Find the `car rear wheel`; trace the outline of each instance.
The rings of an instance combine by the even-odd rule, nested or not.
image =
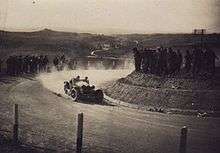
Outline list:
[[[102,103],[104,98],[104,95],[102,90],[96,90],[96,100],[98,103]]]

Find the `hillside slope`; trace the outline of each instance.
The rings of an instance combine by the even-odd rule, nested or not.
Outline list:
[[[60,53],[64,53],[68,55],[75,56],[85,56],[90,54],[91,50],[95,49],[99,42],[100,43],[108,43],[113,42],[115,41],[113,37],[111,36],[98,35],[94,34],[84,33],[72,33],[66,32],[54,31],[47,29],[45,29],[41,31],[29,32],[12,32],[0,31],[0,51],[1,55],[6,56],[9,54],[13,54],[14,52],[18,52],[19,54],[36,53],[42,53],[46,54],[55,53],[55,54]]]
[[[196,79],[172,78],[164,78],[151,75],[148,75],[136,72],[133,72],[125,78],[120,79],[115,82],[108,85],[105,89],[106,94],[113,98],[121,100],[125,102],[141,105],[148,106],[163,108],[193,109],[211,110],[220,110],[220,84],[218,79],[208,79],[200,80]]]

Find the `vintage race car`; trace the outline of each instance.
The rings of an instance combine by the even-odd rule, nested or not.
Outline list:
[[[64,84],[64,92],[69,96],[71,96],[74,101],[82,101],[93,102],[101,104],[103,102],[104,96],[103,91],[100,89],[95,90],[95,86],[90,86],[87,81],[86,81],[81,80],[76,83],[72,84],[69,81],[65,81]]]

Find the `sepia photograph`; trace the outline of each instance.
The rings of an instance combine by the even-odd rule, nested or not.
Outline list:
[[[220,0],[0,0],[0,153],[220,153]]]

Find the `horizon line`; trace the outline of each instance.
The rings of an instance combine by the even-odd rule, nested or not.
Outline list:
[[[98,32],[94,32],[87,30],[89,31],[83,30],[72,30],[74,31],[68,30],[56,30],[52,28],[42,28],[26,29],[27,30],[23,29],[12,29],[12,28],[10,29],[0,28],[0,31],[9,32],[22,33],[22,32],[26,33],[37,32],[48,30],[49,31],[59,32],[72,33],[79,33],[83,34],[83,33],[99,35],[136,35],[134,34],[139,35],[148,35],[165,34],[193,34],[193,29],[192,32],[147,32],[149,33],[145,32],[121,32],[123,33],[118,32],[108,33]],[[220,32],[211,32],[209,33],[209,32],[205,34],[220,34]]]

